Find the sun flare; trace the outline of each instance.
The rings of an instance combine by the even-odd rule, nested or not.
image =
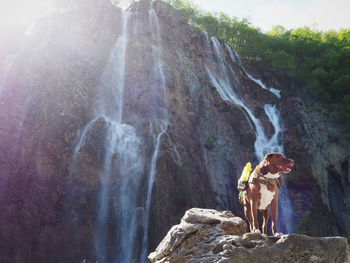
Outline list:
[[[0,25],[5,27],[8,26],[25,26],[37,18],[46,14],[49,13],[52,8],[50,0],[13,0],[9,1],[4,1],[0,3]]]

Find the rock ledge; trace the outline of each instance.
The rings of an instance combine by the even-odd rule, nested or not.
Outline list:
[[[302,263],[306,262],[325,263],[350,263],[350,251],[349,246],[345,238],[341,237],[310,237],[305,235],[295,234],[283,235],[280,237],[275,237],[254,233],[245,233],[246,227],[245,223],[241,218],[234,216],[231,212],[227,211],[222,212],[210,209],[192,208],[186,212],[179,225],[173,226],[166,236],[154,252],[149,255],[149,260],[153,263],[241,263],[254,263],[270,262],[279,263]]]

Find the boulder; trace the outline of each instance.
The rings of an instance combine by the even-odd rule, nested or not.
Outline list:
[[[225,263],[261,263],[266,262],[301,263],[308,262],[323,263],[350,262],[350,250],[346,239],[342,237],[314,237],[298,234],[289,234],[276,237],[258,233],[245,233],[246,225],[244,221],[240,218],[227,211],[222,212],[210,209],[192,208],[186,212],[179,225],[173,226],[161,243],[160,243],[155,252],[151,253],[148,258],[153,263]]]

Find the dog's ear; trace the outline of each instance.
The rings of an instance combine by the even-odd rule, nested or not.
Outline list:
[[[269,153],[265,155],[264,162],[263,162],[265,166],[269,165],[270,160],[274,154],[273,153]]]
[[[266,154],[264,159],[267,161],[271,161],[269,160],[273,157],[274,153],[270,153]]]

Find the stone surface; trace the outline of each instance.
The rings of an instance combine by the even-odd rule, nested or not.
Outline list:
[[[273,237],[258,233],[244,233],[245,224],[242,219],[235,217],[231,212],[220,212],[215,210],[194,208],[187,211],[180,224],[173,227],[171,229],[155,251],[149,255],[149,260],[153,263],[212,263],[216,262],[229,263],[266,263],[270,262],[283,263],[302,263],[306,262],[315,263],[346,263],[350,262],[350,249],[346,239],[341,237],[310,237],[305,235],[295,234],[283,235],[279,237]],[[222,227],[222,222],[229,222],[237,226],[238,231],[225,231]]]
[[[177,262],[181,262],[181,260],[185,260],[181,255],[187,256],[187,258],[194,257],[197,255],[206,255],[211,253],[211,249],[208,247],[213,244],[204,245],[204,249],[199,248],[197,251],[193,251],[198,243],[210,240],[215,243],[215,249],[213,246],[212,249],[221,250],[223,245],[228,244],[222,237],[226,235],[244,235],[246,228],[246,223],[240,218],[234,216],[231,212],[227,211],[220,212],[212,209],[208,209],[192,208],[186,212],[179,225],[172,227],[155,252],[150,255],[149,258],[153,263],[157,260],[163,260],[163,258],[176,254]]]

